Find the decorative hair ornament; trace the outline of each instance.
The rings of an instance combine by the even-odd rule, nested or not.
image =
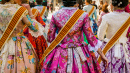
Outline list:
[[[119,6],[123,3],[121,2],[117,5]]]

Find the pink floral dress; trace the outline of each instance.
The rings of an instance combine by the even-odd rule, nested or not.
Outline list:
[[[102,42],[98,41],[92,32],[90,25],[90,21],[87,13],[84,13],[79,19],[72,29],[70,31],[62,41],[57,47],[53,49],[53,50],[44,60],[43,69],[42,67],[41,73],[101,73],[101,70],[99,65],[93,52],[94,51],[98,51],[96,50],[100,47],[101,43]],[[48,34],[48,40],[50,43],[55,39],[55,35],[58,28],[58,33],[61,29],[70,18],[73,15],[77,9],[78,8],[69,7],[65,7],[63,8],[54,14],[53,15],[51,20],[50,27]],[[88,41],[90,44],[91,45],[86,45],[84,42],[83,35],[83,31],[86,34]]]

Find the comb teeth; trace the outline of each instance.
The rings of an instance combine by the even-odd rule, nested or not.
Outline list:
[[[16,13],[9,24],[3,35],[0,40],[0,51],[6,41],[10,35],[11,33],[14,29],[19,19],[23,13],[26,9],[27,8],[21,7]]]

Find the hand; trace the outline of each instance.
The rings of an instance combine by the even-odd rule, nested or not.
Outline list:
[[[30,5],[28,4],[20,4],[28,10],[31,10]]]
[[[105,56],[101,56],[101,58],[104,64],[105,70],[108,66],[108,60]]]

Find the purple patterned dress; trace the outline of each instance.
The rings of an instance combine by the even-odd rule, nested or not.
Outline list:
[[[100,65],[103,73],[130,73],[129,64],[130,63],[129,56],[128,46],[127,42],[128,40],[126,36],[128,29],[126,29],[119,39],[117,41],[111,49],[110,47],[110,49],[106,54],[107,59],[108,57],[108,67],[109,68],[105,69],[102,62],[101,63]],[[98,36],[99,40],[105,41],[104,42],[101,47],[103,49],[106,44],[106,42],[107,42],[112,38],[110,37],[114,36],[117,31],[127,20],[130,16],[130,15],[122,10],[118,10],[120,11],[115,11],[107,14],[102,17],[102,21],[100,26],[99,27],[98,32]],[[104,40],[104,36],[106,35],[106,37]]]
[[[41,73],[75,73],[101,73],[101,70],[99,65],[96,59],[95,55],[90,54],[93,53],[92,50],[98,51],[96,50],[101,46],[101,42],[97,40],[93,33],[92,33],[90,25],[90,21],[87,13],[84,13],[79,19],[72,29],[70,31],[62,41],[44,60],[43,69],[42,67]],[[58,29],[58,33],[61,29],[70,18],[75,12],[77,9],[78,8],[68,7],[64,7],[53,15],[52,18],[50,25],[50,28],[48,34],[48,41],[51,43],[55,38],[55,34],[57,29]],[[90,44],[91,45],[86,45],[84,42],[82,33],[84,32],[86,34],[88,41]]]

